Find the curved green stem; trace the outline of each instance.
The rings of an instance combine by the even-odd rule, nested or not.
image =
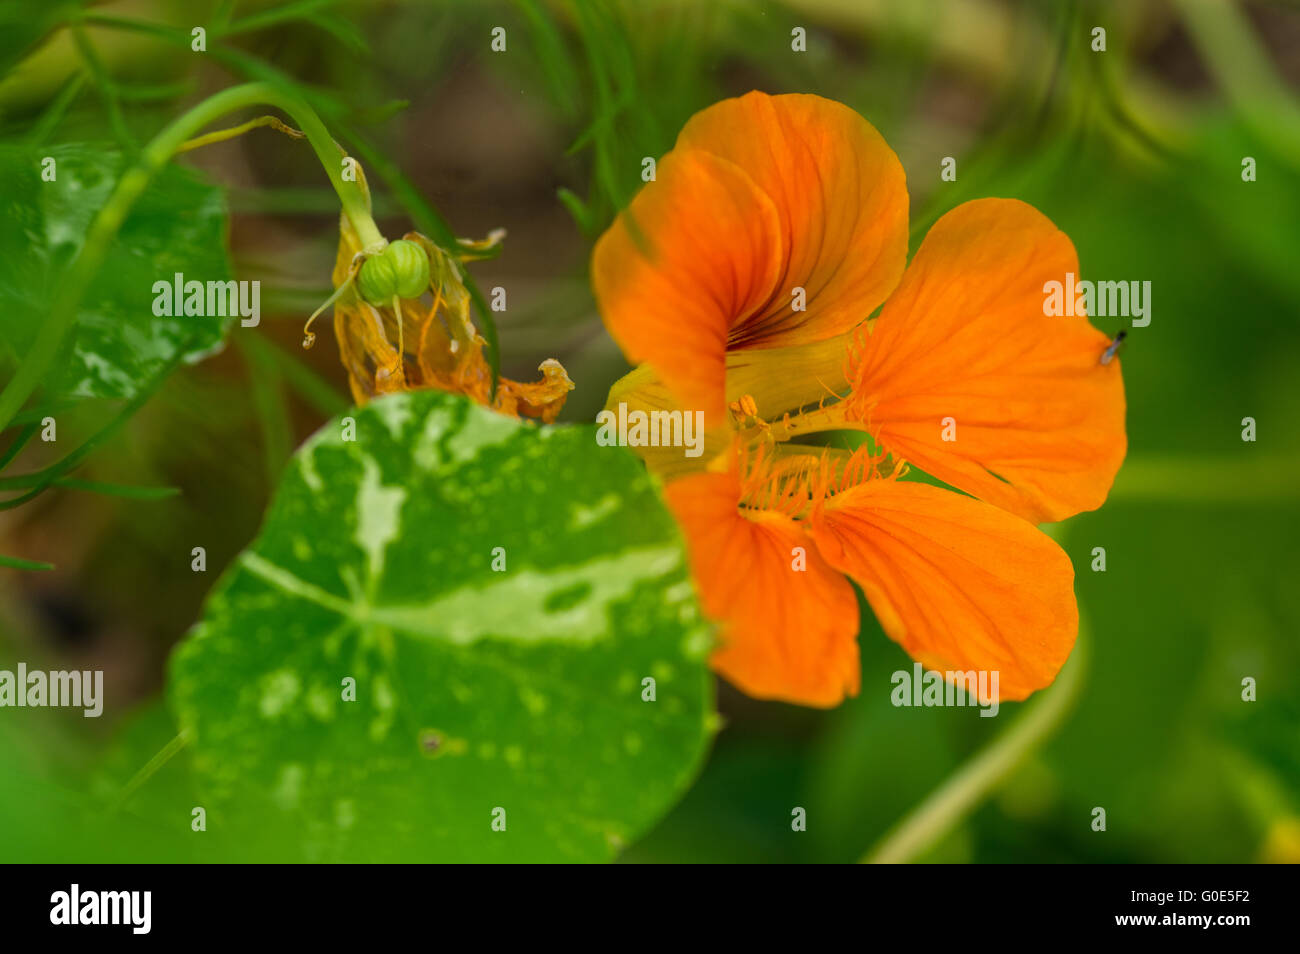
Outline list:
[[[1026,757],[1052,734],[1076,701],[1087,664],[1087,645],[1082,624],[1074,651],[1051,688],[1039,699],[1006,731],[964,765],[882,838],[880,842],[860,859],[860,863],[902,863],[915,858],[931,847],[963,819],[1013,771]]]
[[[177,148],[177,154],[238,137],[256,128],[269,126],[295,139],[304,139],[303,133],[287,125],[277,117],[272,115],[264,115],[231,128],[219,130],[190,139]]]
[[[317,115],[304,101],[268,83],[250,83],[228,89],[201,102],[167,126],[145,148],[136,163],[121,176],[112,195],[91,224],[81,252],[62,283],[32,347],[0,395],[0,430],[5,429],[44,377],[74,319],[78,307],[131,207],[152,179],[188,139],[226,113],[253,105],[272,106],[288,113],[309,140],[341,202],[344,211],[356,229],[364,247],[383,243],[383,238],[370,215],[367,199],[359,183],[343,180],[340,150]]]

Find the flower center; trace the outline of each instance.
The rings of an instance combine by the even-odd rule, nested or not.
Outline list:
[[[851,486],[873,479],[891,479],[907,471],[905,463],[874,452],[870,440],[853,449],[798,443],[797,438],[820,431],[856,428],[844,401],[793,414],[785,413],[780,421],[770,422],[760,417],[755,399],[747,394],[729,405],[734,433],[733,450],[741,486],[740,504],[743,509],[779,512],[793,519],[805,519],[814,507]]]

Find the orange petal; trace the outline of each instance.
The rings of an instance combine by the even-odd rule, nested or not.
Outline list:
[[[592,283],[603,320],[631,363],[649,362],[686,408],[704,410],[709,427],[724,425],[725,357],[728,333],[768,299],[783,259],[778,216],[771,200],[735,165],[702,151],[678,148],[658,163],[657,179],[645,188],[597,243],[592,258]]]
[[[685,534],[695,577],[705,614],[722,623],[721,646],[711,659],[714,669],[750,696],[822,707],[833,706],[858,691],[860,675],[857,641],[858,605],[850,583],[826,564],[804,530],[790,518],[767,511],[745,516],[738,511],[739,485],[735,472],[697,474],[678,480],[666,488],[666,499]],[[797,548],[803,548],[806,570],[794,570]]]
[[[1072,242],[1035,208],[1017,200],[985,199],[964,203],[940,219],[929,232],[900,284],[865,339],[853,375],[855,408],[884,447],[944,481],[1037,523],[1058,520],[1102,504],[1126,452],[1125,403],[1119,362],[1098,363],[1109,341],[1084,318],[1044,315],[1045,283],[1079,271]],[[955,440],[945,441],[945,418],[953,418]]]
[[[1074,645],[1078,621],[1071,560],[1050,538],[1030,524],[991,505],[954,492],[915,482],[870,480],[829,499],[812,517],[812,534],[827,562],[859,582],[886,633],[925,667],[940,671],[998,671],[1000,699],[1017,700],[1051,683]]]
[[[788,258],[767,303],[732,332],[732,347],[770,347],[812,342],[844,332],[868,317],[897,285],[907,260],[908,198],[902,165],[876,129],[855,111],[840,103],[809,94],[771,95],[753,91],[745,96],[724,100],[694,115],[681,132],[676,146],[704,150],[737,164],[774,201]],[[793,288],[802,286],[807,296],[806,311],[793,311]]]

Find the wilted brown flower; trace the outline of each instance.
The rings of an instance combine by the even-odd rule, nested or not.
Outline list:
[[[478,242],[462,242],[456,253],[448,253],[419,232],[409,232],[402,238],[422,248],[429,258],[428,288],[416,298],[397,297],[379,305],[365,299],[355,279],[366,259],[382,253],[382,248],[364,248],[347,214],[340,216],[340,240],[332,280],[335,287],[334,322],[341,360],[348,374],[351,391],[358,405],[385,393],[433,388],[466,395],[476,402],[512,416],[553,422],[574,386],[560,362],[548,358],[538,367],[544,377],[534,384],[499,378],[495,397],[491,394],[492,372],[484,353],[486,343],[472,322],[470,296],[463,280],[460,264],[492,249],[505,235],[501,230]],[[315,335],[307,331],[303,346],[310,347]],[[359,178],[368,200],[369,194],[358,166]]]

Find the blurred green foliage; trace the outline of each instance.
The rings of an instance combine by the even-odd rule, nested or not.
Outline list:
[[[133,397],[179,360],[193,363],[219,346],[231,321],[214,321],[196,327],[154,315],[154,280],[179,274],[222,282],[231,278],[224,243],[228,226],[222,191],[173,166],[146,193],[123,224],[109,258],[88,293],[51,378],[42,386],[46,400]],[[0,146],[0,175],[12,191],[4,208],[11,227],[0,250],[0,333],[4,344],[0,365],[6,380],[29,350],[39,325],[30,319],[46,313],[69,262],[80,253],[92,218],[107,201],[125,162],[112,145],[79,143],[42,149],[54,179],[45,186],[42,166],[32,165],[30,148]]]

